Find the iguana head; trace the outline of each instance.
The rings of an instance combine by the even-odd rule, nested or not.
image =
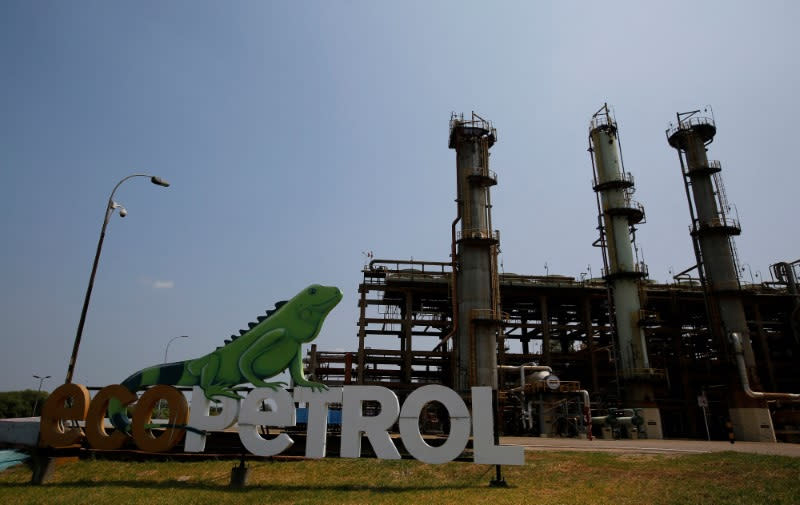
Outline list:
[[[288,313],[299,331],[291,332],[300,343],[308,342],[314,339],[317,335],[327,314],[341,301],[343,295],[337,287],[314,284],[308,287],[299,293],[280,308],[280,312],[284,314]]]

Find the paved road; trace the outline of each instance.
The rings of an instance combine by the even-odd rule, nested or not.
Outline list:
[[[676,440],[606,440],[596,439],[589,441],[585,439],[569,438],[509,437],[501,437],[501,443],[506,444],[523,446],[530,451],[588,451],[645,454],[695,454],[728,451],[800,457],[800,444],[747,442],[737,442],[733,444],[721,441]]]

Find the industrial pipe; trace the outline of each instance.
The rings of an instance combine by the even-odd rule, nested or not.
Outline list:
[[[592,434],[592,421],[590,403],[590,396],[588,390],[579,390],[578,392],[583,396],[584,404],[584,420],[586,425],[587,433],[587,439],[591,441],[593,439]]]
[[[793,393],[763,392],[753,391],[750,387],[747,371],[744,358],[741,337],[738,332],[730,332],[730,339],[733,345],[736,356],[737,364],[743,390],[747,396],[756,399],[773,400],[800,401],[800,394]]]
[[[500,369],[518,369],[520,373],[520,387],[511,389],[510,391],[519,391],[524,390],[525,382],[525,371],[542,372],[547,372],[552,374],[552,368],[548,366],[538,365],[521,365],[517,366],[511,365],[498,365],[497,368]]]
[[[457,284],[457,276],[456,272],[457,266],[456,237],[456,226],[461,218],[460,206],[458,206],[457,215],[453,221],[451,227],[451,275],[452,279],[451,283],[452,287],[451,300],[452,298],[452,319],[453,325],[451,330],[448,334],[441,338],[439,343],[436,348],[442,347],[444,351],[444,344],[455,335],[458,329],[458,307]]]
[[[617,417],[612,414],[609,414],[605,416],[599,416],[591,417],[592,424],[607,425],[612,427],[618,424]]]
[[[633,426],[638,427],[644,425],[644,418],[639,414],[638,409],[623,409],[623,416],[617,417],[617,422],[623,425],[629,426]]]

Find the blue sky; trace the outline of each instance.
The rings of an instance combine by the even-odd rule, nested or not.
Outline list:
[[[108,194],[121,177],[141,171],[159,175],[173,184],[167,190],[134,178],[120,187],[115,198],[129,209],[127,218],[111,218],[74,379],[93,386],[120,382],[135,370],[162,361],[166,342],[175,335],[191,335],[171,344],[170,360],[194,358],[209,351],[272,304],[315,282],[339,286],[346,294],[316,342],[322,349],[356,350],[357,287],[365,250],[383,258],[447,260],[455,191],[455,153],[446,147],[450,111],[476,112],[493,121],[500,135],[491,157],[500,182],[493,191],[494,225],[501,231],[504,271],[528,274],[558,273],[577,277],[590,266],[597,275],[602,260],[594,247],[596,215],[586,131],[591,114],[607,100],[619,121],[625,165],[636,177],[638,198],[648,212],[637,236],[653,277],[660,281],[693,264],[687,206],[676,156],[663,135],[676,112],[712,105],[719,128],[709,156],[721,160],[729,200],[736,205],[744,231],[737,241],[741,261],[766,278],[769,264],[800,257],[795,219],[798,182],[795,147],[800,36],[795,26],[800,9],[794,2],[377,2],[35,1],[0,1],[0,218],[1,344],[0,391],[37,386],[31,374],[52,374],[47,390],[63,382]]]

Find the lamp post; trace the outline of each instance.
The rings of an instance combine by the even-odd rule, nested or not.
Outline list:
[[[35,416],[36,409],[38,405],[39,398],[43,383],[43,381],[51,377],[50,375],[45,376],[41,377],[37,375],[33,375],[34,378],[39,379],[39,386],[37,392],[37,394],[34,405],[32,409],[31,417]]]
[[[65,383],[71,383],[73,375],[86,317],[94,282],[98,264],[107,226],[111,216],[115,209],[119,209],[120,218],[127,216],[127,210],[122,206],[113,200],[114,193],[121,184],[127,180],[136,177],[149,177],[153,184],[164,187],[168,187],[169,183],[158,177],[145,174],[132,174],[119,181],[113,189],[109,198],[106,209],[91,273],[75,338],[72,352],[65,381]]]
[[[746,263],[740,267],[740,270],[743,274],[745,271],[745,266],[749,272],[751,280],[751,284],[755,284],[752,269],[750,265]]]
[[[164,358],[163,362],[166,363],[167,361],[167,356],[170,344],[175,340],[179,338],[189,338],[189,336],[187,335],[179,335],[181,336],[176,336],[171,338],[168,342],[165,349]]]

